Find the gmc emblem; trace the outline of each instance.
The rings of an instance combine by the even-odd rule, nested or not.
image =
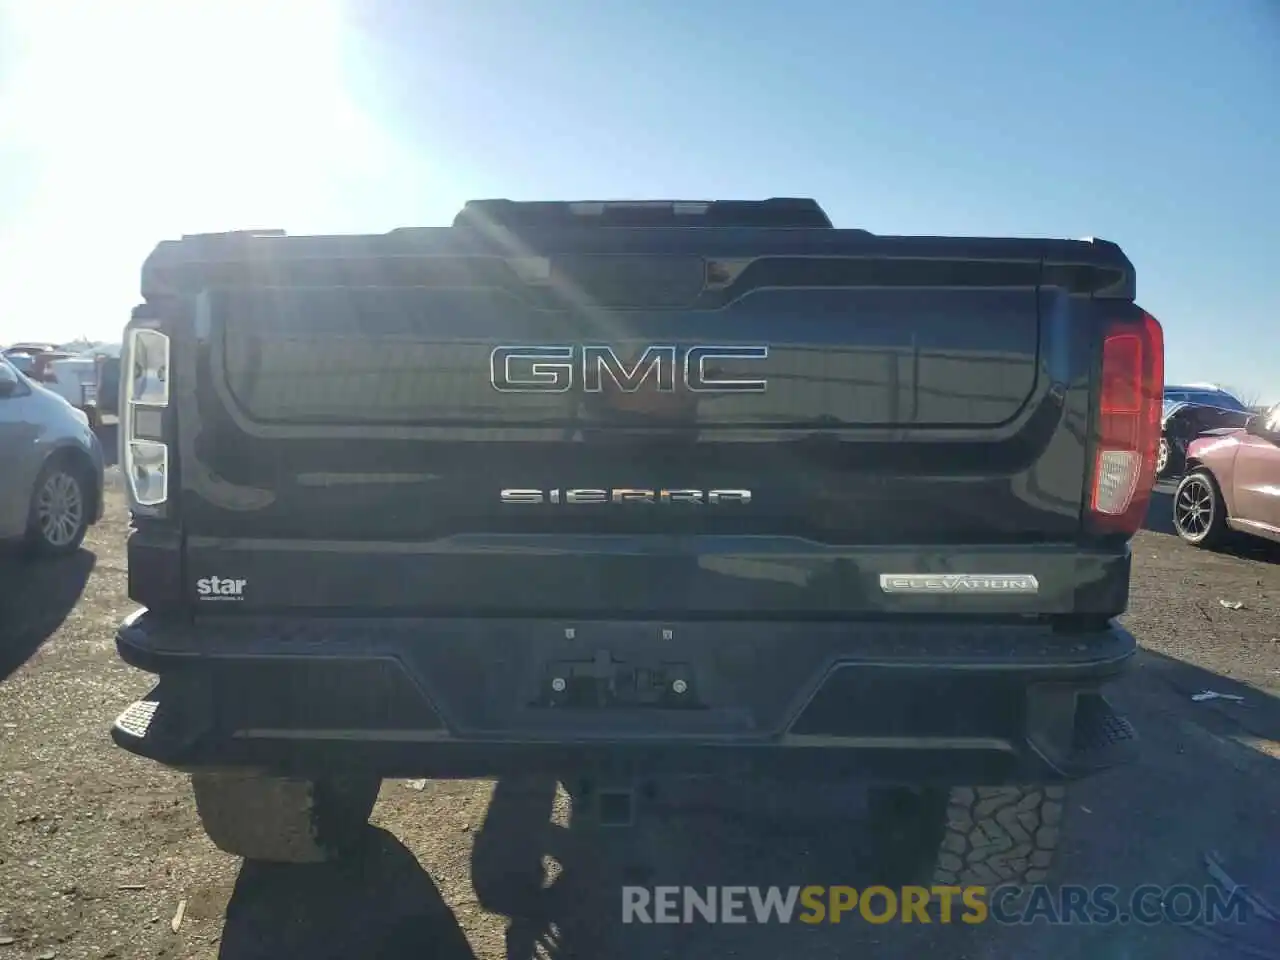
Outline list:
[[[491,352],[491,383],[495,390],[506,393],[566,393],[577,387],[590,394],[604,391],[606,375],[621,392],[635,393],[652,379],[654,391],[671,394],[681,387],[695,393],[764,393],[767,387],[766,379],[727,376],[716,367],[716,361],[765,360],[769,354],[768,346],[697,346],[686,349],[681,362],[680,351],[675,345],[649,345],[633,364],[628,364],[611,347],[602,345],[550,345],[546,346],[498,346]]]

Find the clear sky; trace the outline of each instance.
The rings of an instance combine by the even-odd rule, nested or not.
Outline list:
[[[1280,400],[1280,0],[635,0],[399,0],[294,0],[0,0],[0,343],[20,338],[115,338],[136,298],[138,265],[157,240],[186,232],[250,227],[339,232],[446,223],[468,197],[533,199],[816,197],[840,225],[888,233],[1101,236],[1120,242],[1138,266],[1139,300],[1166,325],[1169,380],[1214,380],[1236,386],[1252,400]]]

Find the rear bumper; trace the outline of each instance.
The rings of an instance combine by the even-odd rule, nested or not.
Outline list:
[[[124,661],[160,677],[153,692],[124,712],[112,729],[117,745],[180,770],[232,766],[311,775],[337,766],[366,768],[384,777],[484,777],[531,774],[637,777],[690,773],[776,775],[789,778],[854,776],[893,782],[997,783],[1075,779],[1131,760],[1137,736],[1099,691],[1123,670],[1136,647],[1132,636],[1115,624],[1090,632],[1056,632],[1047,626],[943,622],[723,622],[672,623],[387,619],[270,619],[223,617],[213,621],[177,623],[140,611],[121,625],[116,642]],[[609,698],[611,687],[620,701],[607,706],[564,701],[574,693]]]

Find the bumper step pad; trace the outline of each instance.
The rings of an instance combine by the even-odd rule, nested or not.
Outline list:
[[[1071,765],[1100,770],[1125,763],[1134,759],[1138,748],[1139,740],[1136,730],[1127,718],[1116,711],[1104,697],[1096,695],[1081,698],[1078,704],[1072,740]]]
[[[183,704],[182,698],[161,696],[158,686],[144,698],[129,705],[114,721],[111,731],[112,740],[119,746],[131,752],[162,763],[175,763],[181,760],[210,729],[209,714],[203,710],[197,713],[191,709],[195,704]]]
[[[145,739],[159,707],[159,700],[140,700],[134,702],[115,720],[114,727],[124,735],[137,740]]]

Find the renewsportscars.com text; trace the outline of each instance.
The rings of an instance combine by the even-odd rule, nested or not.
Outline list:
[[[846,921],[872,923],[928,923],[1084,925],[1245,922],[1249,915],[1248,893],[1241,886],[1228,893],[1217,887],[1139,885],[1126,895],[1116,886],[952,886],[865,887],[812,885],[785,887],[729,886],[714,887],[626,886],[622,888],[622,922],[671,924],[714,923],[789,923],[822,924]]]

